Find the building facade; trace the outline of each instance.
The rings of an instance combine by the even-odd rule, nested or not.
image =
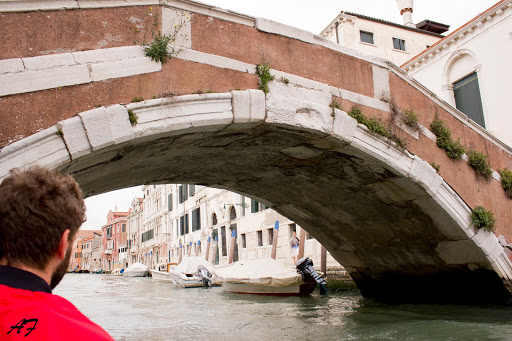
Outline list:
[[[424,85],[442,99],[465,114],[472,122],[486,129],[509,146],[512,146],[512,135],[509,128],[512,124],[510,86],[509,82],[512,77],[512,69],[510,65],[510,57],[512,53],[512,0],[502,0],[423,52],[406,62],[402,67],[413,77]]]
[[[122,268],[126,267],[127,263],[126,250],[127,232],[128,216],[130,215],[130,211],[126,212],[116,212],[110,211],[107,215],[107,224],[102,229],[102,268],[106,271],[111,271],[118,268]]]
[[[255,200],[237,193],[196,185],[180,184],[176,185],[148,185],[143,187],[144,198],[134,198],[129,223],[129,264],[138,261],[154,268],[163,263],[179,263],[184,256],[201,256],[216,264],[228,264],[231,256],[233,261],[245,259],[268,258],[271,254],[275,231],[278,231],[277,259],[291,263],[293,255],[289,243],[293,233],[300,235],[300,226]],[[306,232],[304,240],[304,255],[312,258],[316,266],[320,266],[321,245]],[[327,254],[327,266],[339,269],[342,268],[331,256]]]
[[[443,38],[442,33],[448,30],[449,26],[428,20],[423,21],[416,25],[412,23],[412,0],[410,11],[404,11],[405,8],[400,11],[404,17],[404,25],[402,25],[391,22],[354,13],[342,12],[319,34],[331,41],[340,45],[363,53],[369,55],[380,57],[391,61],[397,65],[401,65],[411,58]]]

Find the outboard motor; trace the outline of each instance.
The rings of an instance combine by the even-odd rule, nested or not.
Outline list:
[[[326,286],[326,281],[313,267],[313,261],[308,257],[303,257],[297,261],[296,267],[299,273],[301,273],[303,279],[306,283],[308,278],[311,278],[319,284],[320,288],[320,294],[325,295],[327,292]]]
[[[202,279],[203,287],[211,287],[212,277],[211,275],[206,267],[202,265],[198,265],[197,270],[197,272],[198,276]]]

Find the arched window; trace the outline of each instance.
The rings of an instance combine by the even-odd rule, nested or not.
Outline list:
[[[217,225],[218,221],[217,223],[217,217],[215,213],[213,213],[212,216],[212,225]]]
[[[236,215],[236,211],[234,207],[232,206],[231,205],[230,212],[230,220],[235,220],[237,216]]]

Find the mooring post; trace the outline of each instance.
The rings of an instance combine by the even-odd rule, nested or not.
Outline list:
[[[192,242],[189,242],[189,248],[187,256],[190,257],[191,256],[192,248]]]
[[[326,266],[327,254],[326,248],[322,245],[321,248],[321,272],[323,272],[324,276],[326,276],[327,264]]]
[[[179,256],[178,263],[181,263],[182,259],[183,247],[180,243],[179,250]]]
[[[277,248],[279,231],[279,221],[275,221],[275,226],[273,232],[273,238],[272,247],[271,258],[276,259]]]
[[[205,257],[206,261],[209,261],[210,244],[211,237],[209,236],[208,235],[206,249],[206,253]]]
[[[201,252],[201,242],[199,239],[197,243],[196,256],[199,256]]]
[[[234,230],[232,231],[231,246],[229,256],[229,260],[228,264],[231,264],[233,262],[234,252],[235,245],[236,241],[236,230]]]
[[[298,259],[300,259],[304,257],[304,252],[306,236],[306,231],[301,227],[300,233],[299,244],[299,250]]]

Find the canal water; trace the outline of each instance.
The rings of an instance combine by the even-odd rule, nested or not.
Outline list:
[[[503,340],[512,341],[512,307],[445,305],[386,305],[362,298],[358,290],[330,293],[325,296],[319,295],[318,290],[308,297],[272,297],[224,293],[220,287],[206,289],[202,288],[181,289],[173,287],[170,283],[153,282],[151,278],[128,278],[109,275],[83,274],[66,274],[60,285],[53,292],[67,298],[87,316],[105,329],[117,340],[479,340]]]

